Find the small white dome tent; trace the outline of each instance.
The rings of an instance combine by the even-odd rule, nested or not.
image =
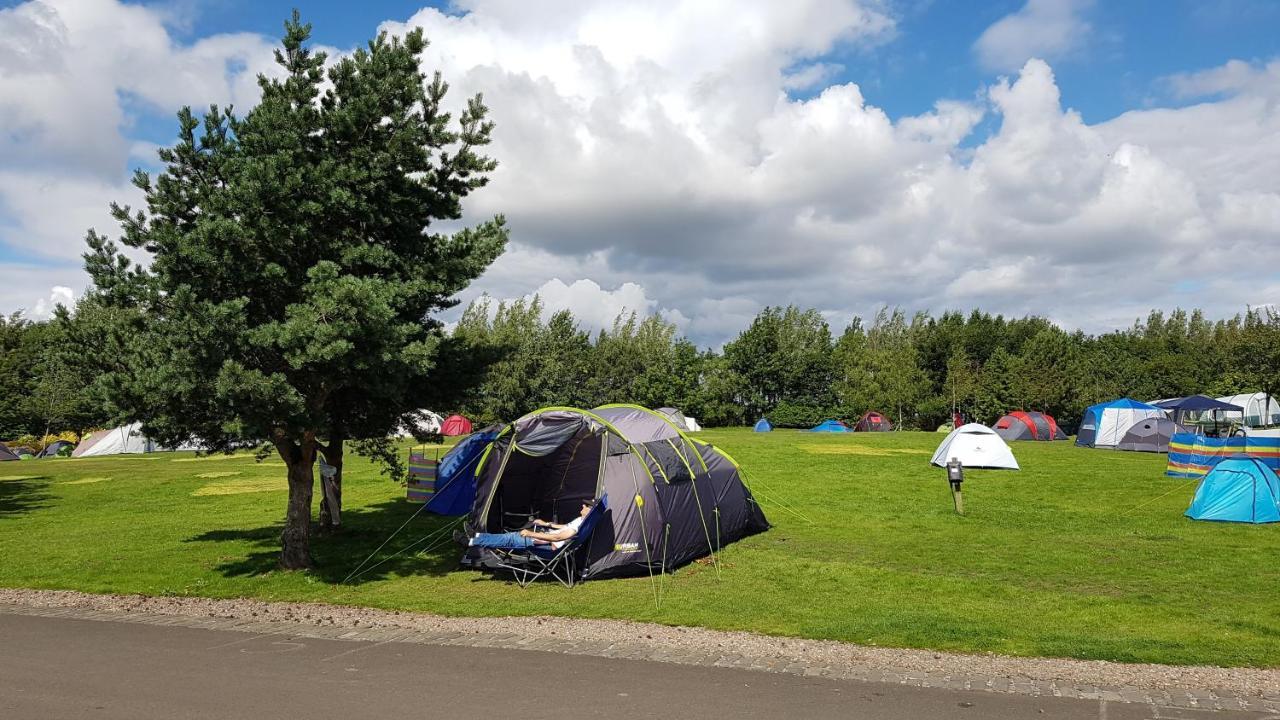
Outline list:
[[[1019,466],[1011,450],[1005,442],[994,430],[977,423],[970,423],[951,431],[938,447],[931,460],[932,465],[943,467],[953,458],[959,460],[965,468],[1006,469],[1019,470]]]
[[[417,435],[428,435],[441,433],[443,418],[438,414],[428,409],[421,409],[404,415],[395,437],[413,437]]]

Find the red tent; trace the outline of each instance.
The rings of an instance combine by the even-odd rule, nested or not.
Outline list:
[[[472,431],[472,424],[470,420],[460,415],[455,414],[448,417],[443,423],[441,427],[441,434],[445,436],[457,436],[470,434]]]
[[[892,425],[888,418],[881,413],[874,411],[869,411],[863,415],[861,419],[855,425],[854,430],[858,432],[865,432],[869,431],[882,432],[892,431]]]
[[[1026,440],[1043,441],[1066,440],[1066,435],[1058,426],[1054,418],[1046,414],[1038,412],[1014,411],[1000,418],[993,427],[997,434],[1007,441]]]

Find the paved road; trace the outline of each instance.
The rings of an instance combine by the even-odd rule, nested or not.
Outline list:
[[[88,718],[142,720],[184,718],[292,718],[357,720],[363,718],[644,718],[823,718],[897,720],[929,718],[1119,720],[1162,718],[1263,718],[1255,713],[1223,713],[1082,700],[957,691],[770,674],[729,669],[500,649],[326,640],[175,627],[17,615],[0,615],[0,716],[6,720]]]

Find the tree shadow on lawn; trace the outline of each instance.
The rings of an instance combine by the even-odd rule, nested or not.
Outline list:
[[[461,518],[445,517],[418,511],[421,506],[408,504],[401,499],[343,511],[341,530],[332,534],[312,533],[311,548],[315,566],[310,573],[327,583],[340,583],[368,557],[368,563],[347,584],[355,585],[390,578],[425,574],[439,576],[458,569],[463,549],[451,538],[451,530]],[[254,577],[277,571],[283,522],[257,528],[212,530],[190,538],[185,542],[248,542],[259,550],[240,557],[230,558],[212,568],[227,577]],[[407,520],[407,525],[381,549],[377,550]]]
[[[48,476],[24,476],[16,479],[0,480],[0,520],[27,514],[35,510],[47,507],[52,496],[46,492],[50,483]]]

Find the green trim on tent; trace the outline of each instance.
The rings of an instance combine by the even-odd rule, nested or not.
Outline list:
[[[590,417],[601,424],[621,438],[627,439],[625,435],[616,427],[613,424],[589,410],[567,406],[549,406],[526,414],[514,422],[518,422],[521,419],[550,412],[571,412]],[[510,425],[514,425],[513,421]]]
[[[676,425],[666,416],[654,410],[636,404],[628,403],[612,403],[599,406],[594,409],[631,409],[640,410],[656,417],[664,422],[678,433],[682,438],[689,439],[684,431]]]
[[[687,442],[694,443],[708,447],[722,455],[737,467],[739,467],[737,463],[725,453],[709,443],[702,442],[690,436],[663,414],[646,407],[631,403],[612,403],[599,406],[595,409],[614,409],[619,408],[640,410],[660,419],[677,432],[680,437]],[[698,458],[703,467],[705,473],[710,471],[699,453]],[[687,466],[689,465],[682,452],[677,450]],[[690,466],[690,474],[694,476],[694,472]]]
[[[741,465],[728,453],[717,446],[715,446],[710,443],[695,439],[690,438],[691,441],[699,445],[709,448],[729,461],[736,469],[741,470]]]
[[[689,472],[691,480],[692,479],[696,478],[696,473],[688,462],[683,451],[676,447],[674,442],[669,439],[667,441],[669,444],[678,455]]]
[[[474,472],[474,477],[479,478],[487,462],[495,442],[506,434],[511,429],[509,424],[502,429],[486,447],[478,463]]]
[[[514,444],[514,440],[504,453],[502,461],[498,469],[496,478],[491,488],[488,496],[482,510],[481,517],[487,517],[491,508],[492,501],[496,495],[499,486],[499,482],[503,475],[508,462],[512,454]]]

